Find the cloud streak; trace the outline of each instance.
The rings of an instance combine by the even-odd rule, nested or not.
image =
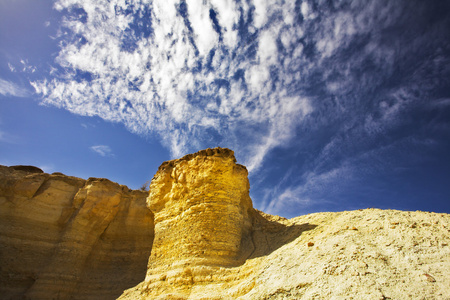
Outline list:
[[[96,153],[103,157],[109,157],[114,156],[112,149],[109,146],[105,145],[94,145],[96,146],[91,146],[90,149]]]
[[[5,80],[4,80],[0,78],[0,94],[4,96],[22,97],[26,97],[30,95],[28,91],[24,88],[20,87],[12,82]]]

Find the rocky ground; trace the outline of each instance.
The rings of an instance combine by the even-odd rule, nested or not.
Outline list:
[[[423,212],[409,212],[390,210],[368,209],[364,210],[333,213],[319,213],[298,217],[289,221],[291,225],[287,227],[284,234],[289,235],[295,227],[306,223],[317,227],[303,232],[292,242],[282,245],[268,256],[249,261],[248,264],[254,264],[257,271],[248,279],[254,281],[254,287],[241,299],[450,299],[450,216],[446,214],[439,214]]]

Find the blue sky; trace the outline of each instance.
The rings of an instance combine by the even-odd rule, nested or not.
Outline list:
[[[319,211],[339,211],[371,207],[450,212],[450,1],[381,0],[349,1],[260,1],[193,0],[188,1],[111,0],[2,0],[0,4],[0,165],[29,164],[38,166],[49,172],[59,172],[84,178],[102,176],[136,189],[151,178],[163,161],[206,148],[219,146],[233,149],[239,163],[246,165],[250,172],[251,194],[255,207],[267,212],[288,217]]]

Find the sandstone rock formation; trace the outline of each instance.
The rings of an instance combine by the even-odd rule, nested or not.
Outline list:
[[[113,299],[119,296],[123,290],[141,281],[146,271],[146,263],[150,254],[153,236],[153,214],[147,209],[145,204],[147,193],[131,190],[105,179],[91,178],[87,180],[57,174],[51,175],[40,172],[38,168],[24,167],[0,167],[0,299]]]
[[[146,277],[142,283],[124,292],[120,299],[334,299],[446,299],[450,297],[450,254],[449,215],[418,212],[385,211],[372,209],[350,212],[313,214],[288,220],[268,215],[253,209],[248,193],[247,169],[236,164],[232,150],[216,148],[207,150],[165,163],[160,167],[151,184],[148,205],[155,215],[155,239]]]
[[[251,236],[252,219],[250,215],[254,212],[249,195],[249,185],[246,167],[237,164],[233,152],[228,149],[216,148],[198,152],[194,155],[189,155],[180,159],[163,163],[152,180],[148,202],[149,207],[155,215],[155,238],[148,266],[148,270],[143,289],[148,292],[148,296],[155,297],[170,291],[171,296],[182,297],[189,294],[194,282],[209,283],[217,280],[213,274],[220,274],[220,269],[241,265],[254,249]]]
[[[121,299],[450,299],[450,214],[371,209],[334,213],[317,213],[290,219],[269,215],[252,208],[246,168],[236,163],[232,150],[216,148],[205,150],[162,164],[152,181],[146,205],[146,192],[133,191],[104,179],[84,180],[59,174],[48,175],[28,166],[0,168],[0,294],[2,299],[115,299],[124,290]]]

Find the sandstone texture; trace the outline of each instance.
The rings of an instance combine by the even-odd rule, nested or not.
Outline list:
[[[369,209],[358,211],[334,213],[321,213],[298,217],[290,220],[265,214],[253,209],[248,193],[247,169],[235,163],[233,152],[227,149],[216,148],[207,150],[172,161],[164,163],[157,172],[151,184],[148,205],[155,215],[155,238],[145,281],[123,293],[121,299],[450,299],[450,218],[448,214]]]
[[[236,163],[233,151],[221,148],[205,150],[163,163],[153,178],[149,192],[133,191],[104,179],[83,180],[58,173],[50,175],[30,166],[0,167],[0,299],[9,299],[191,299],[450,299],[450,214],[372,209],[331,213],[317,213],[290,219],[269,215],[252,208],[246,167]]]
[[[254,212],[249,195],[248,173],[245,167],[237,164],[233,152],[228,149],[216,148],[206,150],[171,161],[162,164],[150,184],[150,193],[147,204],[155,215],[155,238],[151,255],[149,259],[147,275],[141,287],[149,298],[167,294],[171,297],[185,298],[190,293],[195,282],[208,283],[218,281],[214,274],[220,274],[222,268],[228,268],[242,264],[255,249],[251,237],[252,219],[250,215]]]
[[[6,167],[0,165],[0,299],[115,299],[127,288],[136,284],[144,278],[153,238],[153,215],[146,205],[147,192],[134,191],[105,179],[92,178],[85,180],[56,173],[52,175],[43,173],[39,168],[26,166]]]

